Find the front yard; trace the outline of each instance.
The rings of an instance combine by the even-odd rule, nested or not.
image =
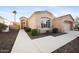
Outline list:
[[[16,40],[12,50],[12,53],[37,53],[35,52],[40,53],[38,52],[43,53],[52,53],[50,52],[55,53],[68,53],[72,52],[70,53],[74,52],[77,53],[75,52],[79,52],[79,45],[78,47],[79,43],[79,32],[77,31],[71,31],[66,34],[55,37],[51,36],[41,37],[43,38],[38,38],[34,40],[31,40],[27,34],[22,28],[19,32],[18,37]]]
[[[56,37],[57,36],[67,34],[65,33],[41,33],[35,36],[33,36],[32,37],[31,32],[27,32],[27,33],[31,39],[41,38],[44,37],[48,36],[52,36]]]
[[[11,30],[8,32],[0,32],[0,53],[7,53],[11,52],[11,50],[16,39],[18,32],[18,30]]]
[[[33,29],[26,27],[24,29],[27,34],[28,34],[31,39],[42,38],[40,37],[50,36],[54,36],[54,37],[65,34],[67,33],[58,32],[60,31],[56,28],[53,28],[52,31],[48,30],[46,32],[42,33],[39,33],[41,32],[37,30],[39,29]]]

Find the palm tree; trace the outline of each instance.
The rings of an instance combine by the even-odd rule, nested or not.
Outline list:
[[[16,23],[16,17],[17,11],[15,9],[12,13],[14,14],[14,20]]]

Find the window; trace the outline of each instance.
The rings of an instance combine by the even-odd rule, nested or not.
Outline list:
[[[47,27],[50,28],[50,22],[49,19],[46,23]]]
[[[41,28],[50,28],[50,19],[46,17],[41,17]]]

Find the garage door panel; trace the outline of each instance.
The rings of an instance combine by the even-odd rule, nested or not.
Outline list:
[[[68,23],[64,23],[64,32],[66,32],[70,31],[70,24]]]

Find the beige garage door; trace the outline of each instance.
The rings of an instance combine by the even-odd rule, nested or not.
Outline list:
[[[64,28],[64,32],[66,32],[70,31],[71,28],[69,23],[65,23],[63,24]]]

